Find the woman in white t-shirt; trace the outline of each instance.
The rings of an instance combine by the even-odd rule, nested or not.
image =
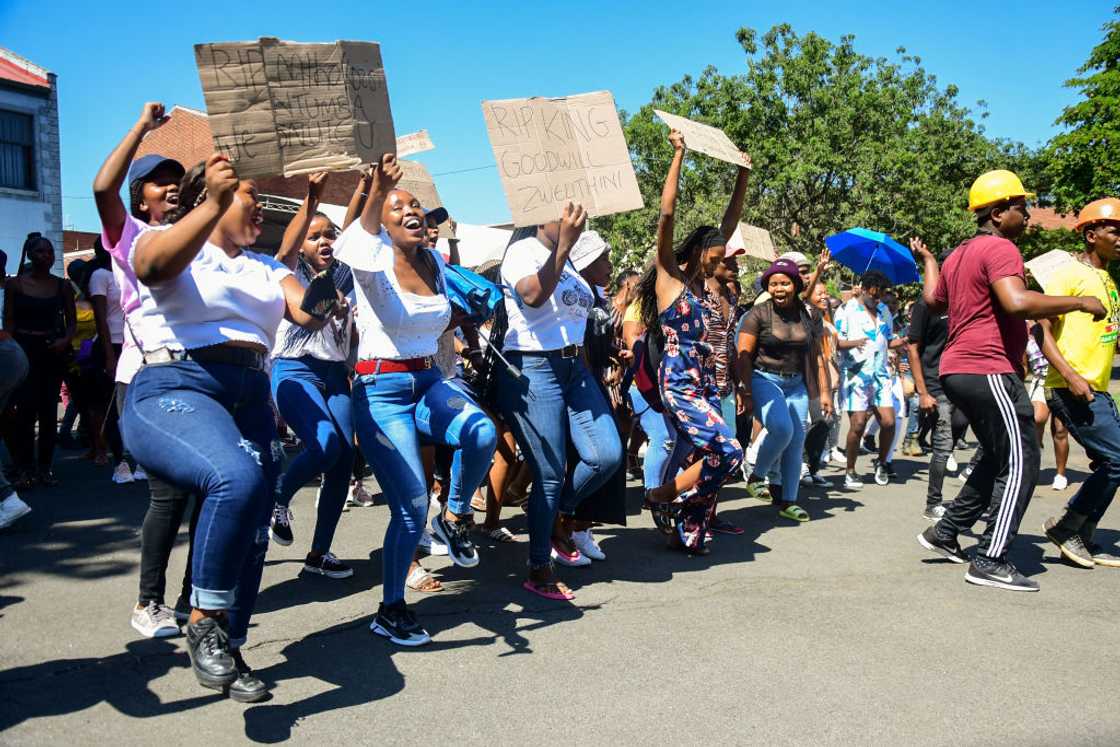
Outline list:
[[[389,503],[392,516],[385,537],[383,557],[383,600],[370,630],[400,645],[419,646],[431,640],[403,599],[406,578],[425,523],[429,502],[426,475],[420,451],[422,444],[441,444],[455,448],[446,510],[432,519],[433,533],[446,543],[454,563],[467,567],[478,564],[478,555],[468,535],[473,518],[469,500],[486,475],[496,444],[494,424],[463,389],[443,376],[433,360],[441,334],[453,325],[451,304],[446,296],[443,260],[436,251],[426,248],[424,210],[413,194],[395,187],[402,173],[394,155],[386,155],[374,170],[370,193],[359,218],[347,227],[334,245],[334,255],[351,266],[356,281],[358,360],[352,398],[358,441]]]
[[[353,459],[353,434],[349,359],[353,316],[348,307],[347,313],[330,319],[324,327],[314,331],[282,320],[272,352],[271,382],[273,398],[281,417],[303,443],[303,451],[290,462],[279,483],[270,524],[271,539],[284,547],[293,543],[292,516],[289,507],[293,495],[316,476],[323,475],[317,502],[315,532],[302,570],[336,579],[351,577],[354,571],[329,551],[346,498]],[[334,258],[332,248],[338,229],[326,215],[315,211],[328,175],[324,172],[309,177],[307,196],[286,230],[276,258],[292,270],[302,286],[306,288],[318,273],[329,273],[336,291],[352,301],[354,281],[348,266]]]
[[[232,698],[249,703],[267,696],[267,689],[240,656],[259,585],[268,543],[268,526],[276,468],[269,448],[276,431],[271,405],[267,358],[282,318],[316,329],[323,323],[301,310],[304,290],[291,271],[270,257],[246,250],[259,237],[262,217],[253,180],[240,180],[224,156],[215,154],[186,173],[180,189],[180,204],[169,217],[169,225],[143,233],[133,245],[130,260],[137,277],[140,305],[134,316],[146,363],[130,384],[122,424],[125,439],[137,460],[158,477],[203,497],[193,545],[191,611],[187,626],[188,649],[196,677],[205,687],[228,690]]]
[[[104,422],[98,429],[103,431],[113,457],[114,471],[111,479],[118,484],[134,482],[132,469],[125,459],[119,428],[119,409],[112,405],[115,370],[123,346],[124,314],[121,305],[121,290],[111,270],[111,259],[98,236],[94,245],[93,270],[86,282],[87,293],[93,310],[97,334],[93,355],[95,369],[90,374],[92,406],[97,420]]]
[[[568,566],[588,565],[591,561],[573,544],[571,521],[579,502],[600,487],[614,472],[622,459],[621,443],[607,399],[587,367],[583,346],[587,317],[595,299],[591,288],[568,258],[584,227],[587,215],[581,206],[566,204],[558,221],[515,232],[502,263],[501,282],[514,291],[504,299],[508,325],[503,344],[503,355],[524,374],[516,378],[504,367],[497,381],[497,402],[532,470],[533,483],[529,498],[530,566],[524,588],[545,598],[567,600],[575,598],[569,588],[554,576],[552,560]],[[569,480],[568,451],[573,451],[577,459]]]

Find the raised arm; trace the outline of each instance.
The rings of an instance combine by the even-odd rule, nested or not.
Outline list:
[[[359,219],[364,230],[372,235],[376,236],[380,234],[382,226],[381,217],[383,205],[389,194],[396,186],[402,177],[404,173],[394,154],[383,154],[381,161],[373,168],[369,193],[360,212]]]
[[[813,290],[824,273],[828,268],[830,261],[830,251],[827,246],[821,252],[817,266],[802,292],[801,298],[807,301],[810,297]]]
[[[674,153],[663,188],[657,232],[657,245],[654,259],[659,275],[666,274],[679,279],[680,271],[675,260],[673,243],[676,202],[678,197],[680,174],[686,147],[683,135],[678,130],[670,130],[669,139],[674,149]]]
[[[215,153],[207,161],[205,174],[206,196],[203,202],[167,230],[144,232],[137,241],[133,264],[138,280],[146,285],[156,285],[176,277],[186,269],[204,245],[223,214],[231,204],[239,184],[238,176],[225,156]]]
[[[517,293],[526,304],[534,308],[542,306],[552,295],[561,277],[572,248],[583,231],[587,218],[587,213],[581,205],[569,202],[564,208],[559,223],[559,236],[557,242],[545,264],[535,274],[531,274],[520,280],[515,287]]]
[[[361,170],[358,182],[348,204],[342,227],[344,231],[357,217],[361,213],[365,200],[368,196],[372,183],[373,169],[376,167],[372,165]]]
[[[459,248],[459,240],[456,234],[457,224],[453,219],[449,218],[450,236],[448,239],[449,253],[448,265],[461,265],[461,256]]]
[[[735,185],[729,203],[722,221],[720,230],[725,240],[729,240],[737,228],[741,218],[751,166],[751,160],[749,154],[742,152],[743,165],[739,167]]]
[[[291,269],[295,269],[301,247],[319,204],[322,192],[329,175],[328,172],[317,172],[309,176],[307,194],[299,209],[286,228],[275,259]]]
[[[936,259],[919,237],[910,238],[909,245],[916,258],[922,263],[923,292],[922,297],[927,306],[929,314],[940,314],[946,310],[946,305],[936,299],[936,291],[940,277],[938,264]]]
[[[1022,276],[1007,276],[995,281],[992,287],[997,301],[1004,311],[1017,318],[1026,319],[1040,319],[1053,317],[1073,312],[1084,312],[1092,315],[1093,319],[1098,321],[1106,315],[1106,311],[1099,299],[1091,296],[1050,296],[1030,290],[1026,286]]]
[[[94,179],[93,188],[95,202],[103,229],[111,244],[115,245],[119,240],[127,215],[127,210],[119,195],[135,153],[147,132],[157,129],[169,120],[161,103],[149,102],[144,104],[140,117],[103,163]]]

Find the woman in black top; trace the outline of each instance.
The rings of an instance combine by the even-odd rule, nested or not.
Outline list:
[[[33,479],[46,486],[56,485],[51,468],[57,430],[57,405],[62,381],[71,349],[71,341],[76,331],[76,312],[74,295],[70,283],[51,272],[55,261],[55,253],[51,241],[34,232],[24,244],[19,274],[7,281],[5,288],[4,329],[11,333],[26,354],[29,364],[29,374],[12,399],[16,412],[12,454],[18,473],[13,484],[18,489],[30,488]],[[36,419],[38,423],[38,457],[36,470],[35,435]],[[29,261],[29,267],[24,272],[24,257]]]
[[[773,500],[781,516],[800,522],[809,520],[808,512],[796,505],[809,400],[818,396],[818,371],[820,348],[808,311],[799,296],[803,288],[796,264],[788,260],[777,260],[762,276],[763,288],[770,293],[769,299],[753,307],[744,320],[738,339],[739,402],[742,410],[755,412],[767,431],[747,483],[748,495],[761,500]],[[777,462],[782,486],[772,485],[768,496],[764,487],[764,478]],[[820,392],[822,412],[831,413],[831,393]]]

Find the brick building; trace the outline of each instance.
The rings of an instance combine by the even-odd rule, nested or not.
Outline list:
[[[28,233],[36,231],[50,239],[57,248],[62,246],[61,168],[56,75],[4,48],[0,48],[0,246],[8,255],[7,271],[13,272],[18,264],[22,247]],[[62,271],[62,251],[57,251],[58,271]]]

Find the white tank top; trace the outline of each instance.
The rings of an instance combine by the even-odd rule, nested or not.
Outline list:
[[[437,286],[440,292],[433,296],[423,296],[401,290],[394,269],[394,254],[390,239],[385,231],[378,235],[369,234],[356,219],[333,244],[333,252],[336,257],[350,266],[354,274],[356,299],[355,324],[359,335],[358,360],[374,358],[399,360],[436,355],[439,337],[447,328],[451,315],[451,306],[444,292],[444,261],[437,252],[427,250],[435,261]]]

